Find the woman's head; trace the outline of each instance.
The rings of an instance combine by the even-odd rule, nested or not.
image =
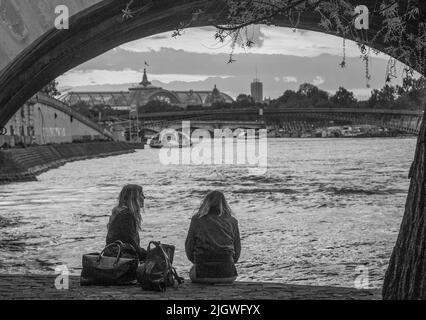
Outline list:
[[[212,191],[206,196],[202,202],[200,208],[196,212],[194,216],[200,218],[201,218],[209,214],[216,214],[220,216],[225,215],[234,215],[228,204],[223,193],[218,191]]]
[[[141,211],[144,207],[144,200],[145,198],[142,186],[129,184],[129,185],[124,186],[119,196],[119,201],[118,205],[116,209],[120,209],[127,208],[133,216],[135,220],[137,228],[141,230],[141,226],[142,220]]]

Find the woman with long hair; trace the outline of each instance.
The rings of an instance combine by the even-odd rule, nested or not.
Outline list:
[[[241,249],[240,234],[237,220],[234,215],[222,192],[214,191],[208,194],[202,202],[199,208],[193,216],[185,244],[187,257],[194,265],[190,272],[190,277],[193,283],[231,283],[235,281],[238,275],[235,265],[238,261],[240,257]]]
[[[120,193],[117,206],[112,210],[112,214],[109,220],[108,227],[108,231],[106,239],[106,244],[108,245],[117,241],[120,241],[126,244],[130,244],[135,250],[138,255],[139,260],[143,261],[146,257],[146,250],[140,247],[140,242],[139,231],[141,231],[142,217],[141,212],[144,208],[144,201],[145,197],[141,186],[129,184],[125,186]],[[110,255],[114,256],[116,252],[106,252],[106,255]]]

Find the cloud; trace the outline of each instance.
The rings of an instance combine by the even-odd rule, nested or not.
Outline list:
[[[254,48],[260,48],[263,46],[266,36],[262,29],[261,25],[250,25],[242,30],[238,39],[237,42],[238,45],[244,45],[249,41],[253,42],[254,44]]]
[[[237,61],[228,65],[230,46],[218,45],[213,36],[216,29],[209,27],[187,29],[181,38],[173,39],[169,32],[142,39],[116,48],[87,62],[68,72],[59,78],[61,87],[73,87],[92,86],[98,89],[103,86],[109,90],[113,88],[127,89],[131,83],[140,83],[145,60],[149,63],[148,73],[150,81],[172,90],[188,89],[211,90],[216,83],[220,89],[235,96],[241,93],[250,93],[250,84],[256,74],[256,65],[259,69],[258,76],[264,84],[264,95],[273,98],[280,96],[286,90],[297,90],[298,84],[306,82],[321,85],[321,89],[334,92],[341,86],[347,88],[366,88],[365,66],[359,56],[358,46],[347,41],[347,67],[343,69],[339,67],[342,51],[342,38],[309,31],[297,32],[284,28],[258,26],[251,31],[258,45],[246,51],[237,48],[234,57]],[[387,66],[387,60],[372,56],[371,61],[370,72],[372,76],[370,90],[382,88],[385,83],[383,75]],[[359,89],[354,93],[359,96],[369,93],[364,89]],[[397,79],[395,84],[400,84],[401,80]]]
[[[284,78],[283,76],[283,81],[287,83],[297,83],[297,81],[298,81],[296,77],[290,76],[285,76]]]
[[[296,32],[303,36],[304,35],[308,33],[310,31],[299,29],[297,29]]]
[[[325,79],[324,78],[320,76],[316,76],[313,80],[312,83],[316,86],[318,86],[325,83]]]
[[[353,88],[355,89],[351,89],[348,91],[352,91],[357,98],[361,100],[365,100],[369,98],[371,95],[371,93],[372,89],[370,88]]]
[[[168,36],[165,34],[158,34],[160,35],[151,36],[151,38],[149,39],[154,40],[161,40],[168,39]]]
[[[313,57],[325,53],[341,56],[343,51],[343,47],[342,38],[335,36],[313,31],[298,30],[294,33],[292,29],[282,27],[259,25],[247,27],[247,30],[242,32],[242,36],[237,43],[243,44],[247,38],[253,41],[255,45],[249,49],[237,46],[234,53],[275,54],[283,54],[307,57]],[[215,39],[214,36],[216,29],[213,27],[204,27],[202,28],[191,28],[185,29],[182,35],[176,38],[172,38],[172,32],[163,33],[131,42],[121,46],[121,48],[131,51],[140,52],[158,51],[162,48],[173,48],[177,50],[185,50],[186,52],[201,53],[207,53],[211,55],[224,53],[229,54],[231,51],[231,40],[224,44]],[[355,42],[347,40],[346,43],[346,57],[359,57],[360,53],[359,48]],[[387,55],[381,54],[377,57],[387,59]]]
[[[84,85],[117,85],[125,83],[139,83],[142,79],[142,73],[132,70],[113,71],[109,70],[92,70],[87,72],[77,71],[70,72],[58,78],[59,82],[62,87],[72,87]],[[207,75],[185,74],[150,74],[149,77],[150,81],[154,79],[163,83],[168,84],[178,80],[184,82],[189,82],[204,81],[210,78],[217,78],[222,79],[229,78],[232,76],[222,75]]]
[[[160,80],[165,82],[160,85],[172,90],[211,90],[216,83],[224,92],[236,96],[240,93],[250,93],[250,84],[255,76],[257,64],[259,72],[258,76],[264,84],[264,95],[273,98],[280,97],[285,90],[297,90],[298,84],[307,82],[312,83],[314,79],[317,84],[321,82],[321,89],[335,92],[341,86],[347,88],[366,88],[365,69],[362,59],[356,58],[347,58],[347,67],[343,69],[339,67],[340,58],[325,54],[315,57],[301,57],[281,55],[249,54],[239,54],[235,56],[237,62],[227,65],[228,54],[211,55],[204,53],[194,53],[171,49],[164,49],[158,52],[131,52],[121,49],[115,49],[66,73],[58,79],[61,87],[78,87],[94,85],[93,80],[97,85],[93,87],[93,91],[119,90],[128,90],[129,84],[140,83],[145,61],[149,62],[148,74],[149,80],[153,82]],[[388,62],[382,59],[372,58],[372,62],[370,72],[372,76],[371,83],[371,89],[381,89],[385,84],[383,74]],[[365,92],[354,92],[358,96],[365,96]],[[401,84],[401,79],[396,79],[395,84]]]

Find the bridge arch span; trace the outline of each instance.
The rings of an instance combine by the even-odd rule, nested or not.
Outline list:
[[[181,103],[179,97],[175,94],[172,92],[165,90],[157,90],[148,96],[147,99],[149,101],[166,101],[171,104],[179,104]]]
[[[144,135],[148,134],[151,135],[155,135],[161,132],[154,129],[149,128],[145,128],[141,130],[146,134]]]
[[[128,19],[123,17],[124,4],[122,0],[92,0],[93,6],[84,9],[70,17],[70,30],[58,30],[53,28],[43,34],[18,55],[0,73],[0,126],[4,125],[25,102],[48,83],[69,70],[111,49],[128,42],[160,33],[174,30],[183,21],[192,22],[187,27],[198,27],[225,23],[226,3],[220,0],[158,0],[154,2],[135,2],[132,9],[137,11],[132,18]],[[312,12],[302,15],[299,28],[327,33],[319,27],[319,16]],[[292,27],[288,19],[277,18],[274,22],[275,26]],[[374,0],[361,0],[352,3],[369,4],[374,6]],[[193,17],[194,10],[201,10],[202,14],[194,21]],[[381,50],[385,46],[378,41],[375,49]],[[373,35],[378,31],[372,27],[369,32]],[[64,4],[71,4],[72,0],[63,0]]]
[[[69,106],[58,100],[47,96],[47,95],[40,93],[37,94],[28,102],[33,103],[40,103],[45,105],[51,108],[61,112],[73,118],[95,131],[100,135],[108,139],[113,139],[114,137],[111,132],[110,132],[103,127],[70,108]]]

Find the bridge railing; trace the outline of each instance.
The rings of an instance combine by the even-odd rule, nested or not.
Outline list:
[[[348,113],[367,114],[400,115],[423,116],[423,111],[419,110],[384,109],[346,108],[272,108],[270,109],[266,108],[262,111],[264,115],[268,115],[288,113]],[[176,117],[191,117],[211,115],[229,115],[236,114],[259,115],[259,110],[255,108],[233,109],[218,109],[212,110],[207,108],[202,110],[186,111],[179,111],[155,113],[144,113],[140,114],[140,119],[156,119]]]

